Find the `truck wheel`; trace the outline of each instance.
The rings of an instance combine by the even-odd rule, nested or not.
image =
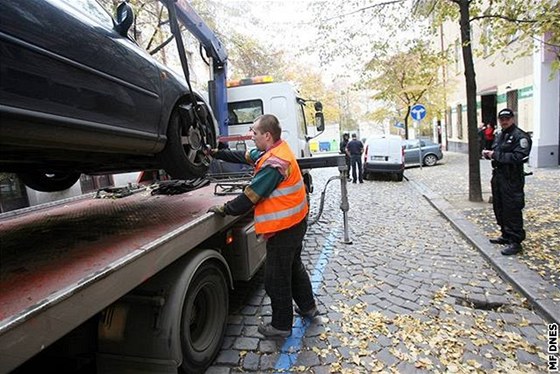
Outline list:
[[[212,363],[221,348],[227,324],[229,295],[227,282],[224,273],[217,263],[208,262],[197,270],[188,288],[183,307],[181,319],[181,347],[183,355],[183,361],[180,369],[185,373],[201,373]]]
[[[64,173],[54,172],[55,173],[36,171],[32,171],[24,173],[19,173],[18,176],[25,185],[34,190],[45,192],[53,192],[65,190],[74,185],[80,179],[80,173],[76,173],[72,172],[68,173]]]
[[[216,134],[211,115],[206,106],[203,102],[199,102],[194,110],[191,104],[181,104],[172,111],[167,132],[167,142],[165,147],[160,156],[161,161],[166,172],[176,179],[189,179],[203,177],[206,173],[209,167],[210,163],[209,157],[204,153],[206,145],[210,145],[213,149],[216,145]],[[193,115],[196,109],[198,116]]]

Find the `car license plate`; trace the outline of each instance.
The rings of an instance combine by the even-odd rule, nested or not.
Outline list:
[[[383,156],[371,156],[371,160],[374,161],[384,161],[385,159],[385,157]]]

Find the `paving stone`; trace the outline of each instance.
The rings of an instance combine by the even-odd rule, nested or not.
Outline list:
[[[243,359],[243,366],[242,366],[244,370],[253,371],[257,371],[259,368],[260,359],[260,355],[257,354],[253,352],[248,352]]]
[[[237,325],[228,325],[226,329],[226,336],[240,336],[243,329],[243,325],[239,325],[235,324]]]
[[[320,365],[320,361],[318,356],[315,352],[311,351],[302,351],[298,356],[297,360],[295,364],[296,368],[298,366],[312,367],[315,366]]]
[[[239,351],[235,350],[231,350],[229,349],[227,350],[222,350],[217,357],[215,361],[215,363],[219,364],[238,365],[238,364],[240,360],[240,356]]]
[[[279,354],[278,353],[275,353],[271,354],[265,354],[261,356],[260,361],[260,370],[265,370],[263,371],[274,369],[277,361],[278,361]]]
[[[388,348],[385,348],[378,353],[376,358],[380,361],[381,361],[387,366],[391,366],[395,364],[398,364],[399,360],[392,354],[390,352]]]
[[[331,374],[330,366],[316,366],[312,368],[311,371],[314,374]]]
[[[233,346],[234,349],[245,350],[255,350],[258,348],[259,342],[260,339],[256,338],[254,338],[240,337],[235,340]]]
[[[229,374],[231,371],[232,370],[228,367],[220,366],[213,366],[211,367],[205,371],[205,374]]]

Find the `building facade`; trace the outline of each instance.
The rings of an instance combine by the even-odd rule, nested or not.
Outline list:
[[[506,47],[503,51],[491,55],[482,50],[480,57],[475,57],[475,66],[477,89],[477,113],[478,125],[492,123],[498,128],[496,119],[498,111],[507,107],[512,109],[516,115],[516,122],[519,127],[531,134],[533,141],[533,147],[529,162],[534,167],[543,167],[558,166],[560,162],[560,73],[551,69],[552,62],[558,56],[557,52],[545,49],[539,40],[534,45],[528,44],[521,46],[530,52],[525,56],[515,58],[512,51],[520,46],[521,41],[512,39],[511,48]],[[467,152],[468,145],[466,91],[459,29],[457,24],[447,24],[441,30],[441,48],[450,50],[453,55],[452,64],[448,66],[443,74],[448,88],[447,108],[443,121],[444,144],[449,151]],[[489,32],[473,26],[473,50],[477,48],[476,42],[481,32]]]

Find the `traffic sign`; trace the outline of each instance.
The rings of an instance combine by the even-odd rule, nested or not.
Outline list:
[[[427,111],[424,105],[420,104],[415,104],[411,109],[411,116],[415,121],[419,121],[426,117]]]

